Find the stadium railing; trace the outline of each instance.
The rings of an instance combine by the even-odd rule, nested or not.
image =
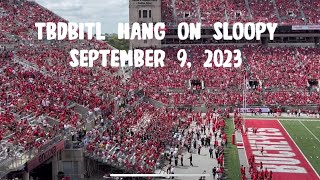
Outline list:
[[[64,136],[60,135],[58,136],[57,136],[44,145],[42,146],[38,149],[33,149],[29,151],[22,153],[18,155],[12,155],[4,161],[2,162],[0,162],[0,178],[4,176],[8,173],[14,171],[19,170],[24,168],[26,163],[41,153],[42,153],[48,150],[54,145],[63,139],[63,137]]]

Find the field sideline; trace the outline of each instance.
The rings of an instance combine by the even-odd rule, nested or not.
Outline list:
[[[244,116],[246,120],[279,120],[279,121],[293,140],[312,166],[316,172],[320,175],[320,119],[311,118],[303,117],[281,117],[277,118],[273,117],[269,117],[253,116],[248,115]]]
[[[292,117],[284,116],[280,117],[266,116],[253,116],[248,115],[244,116],[245,119],[249,119],[260,120],[258,119],[265,120],[282,120],[299,121],[320,121],[320,119],[318,118],[301,117]]]
[[[280,120],[280,122],[303,153],[318,174],[320,174],[320,121],[307,121],[293,120],[295,121],[289,120]]]
[[[263,167],[274,172],[273,177],[276,179],[290,179],[295,180],[306,179],[320,179],[319,175],[320,169],[320,139],[320,134],[318,130],[320,127],[320,121],[313,121],[294,119],[279,120],[275,119],[269,119],[269,117],[263,118],[245,118],[245,127],[249,128],[249,132],[243,136],[244,145],[247,157],[251,156],[253,153],[255,156],[255,162],[253,166],[260,167],[260,162],[263,163]],[[257,128],[260,135],[255,135],[251,130],[251,128]],[[265,148],[267,154],[260,152],[261,148]]]
[[[232,145],[228,145],[225,149],[226,156],[225,157],[225,162],[226,174],[228,178],[229,179],[233,180],[234,179],[241,179],[240,172],[240,163],[239,159],[238,150],[236,146]],[[226,128],[225,130],[227,134],[229,144],[231,144],[232,140],[232,135],[234,132],[234,130],[233,119],[229,118],[231,119],[226,119]]]

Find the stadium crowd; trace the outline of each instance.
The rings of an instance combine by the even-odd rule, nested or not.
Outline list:
[[[302,8],[305,15],[306,15],[307,21],[308,22],[311,24],[316,24],[320,22],[320,10],[319,12],[320,7],[320,3],[319,1],[307,0],[302,0]]]
[[[89,109],[88,117],[95,117],[97,127],[85,133],[82,139],[89,154],[106,162],[116,164],[141,173],[150,173],[154,171],[161,156],[161,152],[169,151],[169,157],[175,158],[174,149],[188,148],[198,141],[194,149],[204,146],[202,139],[208,137],[218,151],[219,177],[223,174],[223,146],[227,144],[224,129],[225,123],[222,117],[214,117],[208,113],[204,128],[213,124],[212,133],[203,129],[200,115],[193,115],[190,119],[187,112],[155,107],[146,103],[135,104],[138,98],[132,95],[127,103],[131,108],[116,110],[114,105],[129,97],[128,93],[141,87],[146,96],[168,105],[188,105],[225,106],[242,104],[244,87],[247,91],[247,105],[320,105],[319,92],[309,90],[311,86],[309,80],[320,80],[320,48],[276,48],[260,46],[246,46],[242,48],[245,64],[239,68],[213,68],[209,70],[202,66],[207,58],[204,54],[205,49],[215,50],[218,46],[193,46],[185,47],[189,53],[188,58],[192,63],[192,68],[181,68],[176,56],[178,48],[164,48],[167,58],[165,67],[154,69],[144,67],[134,71],[129,81],[124,84],[116,69],[109,67],[103,68],[99,67],[87,69],[83,68],[72,68],[67,64],[70,60],[68,52],[71,48],[98,49],[111,49],[108,44],[100,41],[38,42],[36,36],[35,22],[60,22],[65,20],[33,2],[21,2],[14,5],[5,0],[0,2],[0,42],[9,44],[19,42],[14,53],[1,49],[0,58],[2,63],[0,77],[0,138],[1,144],[11,144],[0,149],[0,154],[7,156],[15,149],[26,151],[40,148],[59,134],[76,130],[86,122],[87,118],[80,115],[69,105],[76,103]],[[301,5],[289,3],[283,0],[275,0],[279,13],[279,19],[272,4],[266,1],[262,4],[249,0],[249,8],[243,3],[236,4],[237,0],[221,1],[198,0],[178,1],[173,5],[170,0],[164,0],[161,5],[164,10],[163,16],[166,22],[179,21],[197,22],[200,18],[203,24],[210,25],[214,22],[227,19],[231,22],[240,21],[270,21],[286,23],[295,24],[303,23],[301,9],[307,18],[307,23],[319,23],[319,15],[311,7],[319,7],[319,2],[308,0],[302,0]],[[206,89],[187,87],[191,79],[202,80]],[[200,128],[185,132],[193,121],[197,121]],[[243,82],[244,77],[259,83],[253,87]],[[235,46],[220,46],[217,48],[234,50]],[[215,132],[221,136],[219,142],[211,137],[216,136]],[[46,116],[54,119],[56,123],[50,123]],[[241,126],[240,118],[236,123],[236,128]],[[94,112],[100,112],[98,116],[89,116]],[[177,89],[181,92],[170,92],[170,89]],[[181,143],[185,133],[187,140]],[[206,134],[202,138],[196,134]],[[180,119],[186,119],[185,124]],[[174,10],[178,19],[176,21]]]
[[[234,50],[233,46],[194,46],[185,47],[188,53],[188,60],[192,62],[192,68],[185,67],[181,68],[176,56],[178,48],[165,48],[167,57],[166,62],[166,67],[154,69],[143,67],[138,71],[134,71],[129,83],[136,84],[143,88],[147,95],[165,104],[184,105],[189,104],[196,105],[207,104],[224,105],[241,105],[243,101],[243,89],[246,88],[246,97],[248,105],[262,105],[266,106],[279,105],[283,106],[288,105],[316,105],[320,103],[319,92],[319,86],[310,84],[311,81],[320,79],[320,61],[319,63],[320,53],[319,48],[311,48],[267,47],[259,45],[249,45],[242,48],[244,64],[239,68],[221,68],[213,67],[212,69],[204,68],[203,65],[207,58],[204,54],[205,49],[215,50],[216,49],[229,49]],[[191,87],[189,80],[194,79],[204,81],[205,90],[201,91],[201,88],[194,91],[195,87]],[[178,93],[173,93],[168,89],[176,89],[183,90]],[[256,85],[250,85],[249,81],[255,81]],[[245,75],[247,80],[244,87],[244,79]]]
[[[34,2],[26,1],[20,1],[14,4],[9,1],[0,1],[0,7],[1,13],[0,17],[1,21],[1,43],[8,44],[20,41],[16,46],[15,51],[7,50],[1,47],[0,54],[1,63],[0,88],[1,99],[0,108],[0,131],[1,149],[2,155],[1,160],[13,155],[14,151],[20,150],[23,152],[38,150],[57,136],[75,129],[84,123],[87,120],[69,106],[75,102],[92,110],[99,109],[106,115],[110,114],[113,110],[114,105],[112,101],[107,101],[108,94],[99,94],[99,92],[104,92],[108,93],[112,91],[117,97],[121,98],[121,89],[114,87],[120,82],[114,74],[117,70],[108,67],[102,70],[108,74],[101,74],[101,69],[72,69],[67,65],[69,61],[68,50],[75,47],[84,48],[110,48],[106,43],[94,40],[93,41],[52,43],[41,43],[36,41],[36,33],[34,25],[35,22],[50,21],[56,22],[64,20]],[[104,84],[114,84],[114,86],[104,86]],[[54,119],[51,123],[46,117]]]
[[[275,4],[271,1],[265,0],[260,1],[256,0],[248,0],[248,5],[246,5],[245,1],[237,0],[227,0],[223,1],[215,0],[202,0],[174,1],[164,0],[162,3],[162,8],[167,13],[163,13],[163,19],[170,24],[176,24],[182,21],[189,22],[198,22],[201,18],[201,23],[205,26],[211,26],[215,22],[226,22],[233,23],[238,21],[245,22],[274,22],[284,24],[295,24],[299,25],[304,24],[315,24],[319,23],[319,10],[320,4],[318,1],[310,0],[303,0],[298,3],[298,1],[275,0]],[[175,4],[171,3],[175,1]],[[174,15],[176,11],[176,16]]]
[[[163,109],[158,109],[149,104],[143,103],[137,106],[131,111],[130,111],[124,116],[118,119],[114,119],[112,122],[112,126],[107,126],[107,123],[101,121],[100,128],[87,133],[87,151],[94,156],[98,156],[104,161],[108,163],[116,164],[119,166],[123,166],[128,169],[142,173],[150,173],[155,170],[157,161],[162,152],[164,151],[167,146],[175,147],[179,144],[177,140],[173,138],[178,129],[184,126],[180,122],[181,115],[176,112]]]

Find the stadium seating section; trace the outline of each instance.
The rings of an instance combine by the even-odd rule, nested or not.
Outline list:
[[[205,26],[210,26],[215,22],[227,22],[232,23],[241,21],[242,22],[272,22],[279,23],[284,25],[289,24],[291,25],[296,24],[318,24],[320,21],[320,7],[320,2],[315,0],[241,0],[227,0],[223,1],[217,0],[190,0],[186,1],[174,0],[162,0],[162,8],[165,13],[162,13],[162,17],[163,21],[174,25],[182,21],[189,22],[200,22]]]
[[[192,62],[192,68],[180,67],[180,62],[176,58],[177,48],[164,48],[166,54],[165,67],[155,69],[143,67],[133,71],[132,77],[125,83],[118,75],[118,69],[109,67],[103,68],[99,66],[90,69],[82,68],[73,68],[69,66],[70,57],[68,52],[71,48],[98,49],[108,49],[112,48],[106,43],[95,40],[91,41],[66,41],[56,42],[38,41],[34,22],[56,22],[65,20],[34,2],[21,2],[13,4],[6,0],[1,0],[0,5],[0,44],[7,44],[16,43],[17,47],[13,53],[0,48],[0,58],[2,65],[0,69],[0,142],[11,144],[17,149],[28,150],[41,147],[62,131],[76,128],[82,125],[87,119],[68,106],[73,103],[77,103],[86,107],[91,110],[98,108],[103,112],[107,109],[111,113],[107,115],[105,119],[114,119],[114,124],[112,129],[95,129],[89,132],[87,150],[90,155],[100,157],[108,162],[114,162],[140,172],[151,172],[154,168],[166,142],[173,142],[171,130],[176,128],[177,113],[172,110],[159,109],[144,103],[133,106],[134,110],[119,118],[114,118],[114,100],[107,100],[103,94],[107,94],[113,97],[125,97],[129,90],[143,89],[146,96],[167,105],[197,105],[218,106],[241,105],[243,100],[244,76],[260,83],[254,88],[248,88],[247,103],[251,105],[315,105],[320,104],[319,93],[307,91],[309,79],[320,79],[320,48],[274,48],[257,45],[253,46],[248,45],[241,48],[244,61],[243,66],[239,68],[213,68],[209,69],[202,67],[207,58],[204,54],[204,49],[236,49],[232,46],[193,46],[185,47],[189,55],[188,59]],[[182,21],[193,22],[201,22],[205,25],[210,25],[216,21],[227,21],[231,22],[242,21],[270,21],[286,24],[309,24],[320,23],[320,1],[312,0],[289,1],[285,0],[249,0],[247,5],[244,0],[228,0],[224,1],[216,0],[162,0],[162,17],[165,22],[175,24]],[[206,89],[197,94],[187,86],[189,79],[198,79],[203,81]],[[55,119],[58,123],[52,127],[47,121],[46,116]],[[125,137],[120,136],[128,133],[132,134]]]

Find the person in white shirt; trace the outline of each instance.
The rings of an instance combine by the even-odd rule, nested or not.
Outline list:
[[[178,148],[176,146],[175,151],[178,152]]]
[[[172,153],[173,157],[175,157],[177,156],[177,151],[174,150],[173,155]]]
[[[48,126],[48,124],[46,120],[44,118],[43,122],[43,126],[46,127]]]
[[[89,120],[93,117],[93,113],[90,109],[88,112],[88,116]]]
[[[49,99],[47,97],[46,102],[46,107],[49,107],[50,103]]]
[[[101,118],[100,123],[101,126],[104,126],[104,120],[105,119]]]
[[[170,151],[170,155],[172,155],[174,150],[171,146]]]
[[[42,99],[41,103],[44,108],[46,106],[46,102],[45,99]]]
[[[97,115],[100,110],[100,108],[99,107],[95,107],[94,110],[95,115]]]

